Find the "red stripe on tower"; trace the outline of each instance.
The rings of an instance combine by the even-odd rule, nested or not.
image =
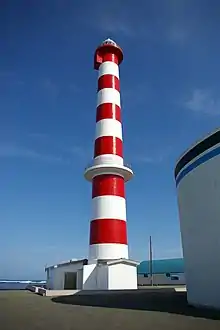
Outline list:
[[[113,136],[101,136],[103,137],[99,137],[95,140],[95,144],[94,157],[95,157],[106,154],[112,154],[117,155],[121,157],[123,157],[123,145],[122,140],[117,137]]]
[[[102,75],[98,80],[98,91],[105,88],[113,88],[119,92],[120,92],[120,83],[118,77],[115,76],[110,74],[104,74],[106,75]]]
[[[113,244],[111,243],[122,244],[127,244],[127,233],[126,222],[122,220],[110,219],[97,219],[99,220],[95,220],[91,221],[90,228],[90,244],[104,244],[108,243]]]
[[[103,174],[105,175],[101,175],[94,177],[93,181],[92,192],[92,198],[99,196],[104,196],[108,195],[117,196],[125,198],[125,191],[124,178],[120,177],[120,176],[108,174],[109,175]]]
[[[119,121],[120,123],[121,121],[121,110],[119,106],[115,104],[109,103],[105,103],[100,105],[97,107],[96,119],[96,123],[97,122],[103,119],[114,119]]]

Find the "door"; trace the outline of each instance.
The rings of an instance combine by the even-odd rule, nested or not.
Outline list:
[[[82,289],[83,287],[83,269],[79,269],[77,272],[77,289]]]
[[[75,272],[65,272],[64,286],[64,290],[75,290],[77,285],[76,286],[77,282],[77,273]]]

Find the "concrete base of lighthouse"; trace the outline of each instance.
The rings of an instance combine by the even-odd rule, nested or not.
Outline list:
[[[139,263],[135,261],[126,259],[119,259],[115,260],[107,261],[100,260],[88,264],[83,266],[83,290],[133,290],[137,289],[137,267]]]

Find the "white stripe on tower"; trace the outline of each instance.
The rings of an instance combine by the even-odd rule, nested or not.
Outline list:
[[[111,103],[111,102],[115,104],[120,107],[120,94],[117,89],[111,88],[102,88],[104,89],[99,90],[97,96],[97,106],[98,106],[105,103]],[[106,77],[105,75],[101,77]]]
[[[118,78],[119,80],[119,68],[117,63],[110,61],[106,61],[100,65],[99,70],[98,77],[100,77],[104,75],[108,75],[109,74],[114,76]]]
[[[121,166],[124,164],[123,158],[121,156],[110,154],[105,154],[103,155],[103,154],[94,158],[94,165],[107,164],[105,165],[110,164],[117,164]]]
[[[92,220],[99,219],[107,219],[105,218],[117,219],[126,221],[126,202],[124,197],[111,195],[105,195],[103,196],[98,196],[93,198],[92,203]]]
[[[90,225],[90,259],[111,259],[128,258],[127,232],[126,217],[125,182],[123,177],[117,174],[104,174],[98,171],[92,182],[92,217]],[[101,63],[99,67],[97,99],[96,130],[94,153],[94,165],[112,165],[112,173],[114,173],[114,166],[117,170],[118,165],[123,165],[123,148],[122,133],[121,114],[120,93],[119,70],[118,64],[122,61],[122,50],[116,45],[104,43],[97,49],[99,60],[101,57]]]
[[[128,248],[127,244],[119,244],[113,243],[115,244],[106,243],[108,244],[103,243],[101,244],[96,244],[90,245],[90,249],[89,254],[90,259],[110,259],[108,260],[122,258],[128,259]]]
[[[96,125],[96,138],[98,138],[102,136],[110,136],[112,135],[122,140],[122,126],[120,122],[114,119],[110,119],[106,118],[108,119],[103,119],[97,122]]]

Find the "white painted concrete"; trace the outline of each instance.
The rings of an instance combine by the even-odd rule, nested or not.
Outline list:
[[[137,289],[137,263],[128,260],[122,259],[121,260],[111,261],[105,263],[101,263],[84,265],[83,270],[84,275],[83,276],[83,290],[122,290]]]
[[[97,259],[97,257],[98,255],[100,259],[105,259],[103,260],[110,259],[118,259],[120,255],[121,259],[122,258],[128,259],[128,245],[124,244],[109,243],[105,243],[103,244],[94,244],[89,246],[89,259]]]
[[[83,290],[87,290],[94,289],[97,287],[96,270],[96,264],[94,263],[92,264],[84,265],[83,268]]]
[[[220,308],[220,259],[217,257],[220,250],[220,156],[218,155],[195,168],[181,180],[177,188],[180,222],[184,259],[188,302],[193,305]]]
[[[97,294],[101,295],[105,295],[105,296],[109,294],[112,295],[112,294],[131,293],[131,290],[132,290],[132,293],[137,294],[139,293],[136,290],[129,289],[127,290],[77,290],[45,290],[47,289],[37,288],[40,290],[34,290],[31,292],[36,293],[42,295],[42,296],[51,297],[65,296],[72,295],[81,295],[79,296],[86,295],[97,295]],[[173,290],[177,292],[187,292],[186,287],[172,287]],[[166,289],[170,290],[170,288],[164,287],[154,287],[155,292],[161,289]],[[146,288],[142,288],[142,290],[146,290],[146,293],[148,289],[152,290],[152,288],[150,287],[144,287]]]
[[[123,167],[124,162],[123,158],[120,156],[112,154],[104,154],[99,156],[98,156],[94,158],[94,165],[103,165],[107,164],[118,165],[122,165]]]
[[[104,265],[97,265],[96,269],[97,273],[97,290],[108,290],[109,288],[109,283],[108,285],[109,277],[108,270],[109,272],[108,266]]]
[[[97,106],[98,106],[104,103],[111,103],[115,104],[120,107],[121,107],[120,96],[120,94],[116,89],[112,88],[102,88],[97,94]]]
[[[47,274],[47,279],[46,286],[47,284],[47,289],[52,290],[64,290],[65,271],[66,272],[76,272],[78,276],[77,281],[77,285],[79,285],[82,281],[79,277],[83,273],[78,272],[79,270],[83,268],[83,263],[84,262],[80,261],[78,262],[63,264],[61,264],[54,267],[51,267],[46,270]],[[80,287],[76,287],[80,289],[82,288]]]
[[[82,289],[83,287],[83,267],[77,270],[77,287],[78,289]]]
[[[91,220],[100,219],[113,219],[122,220],[126,221],[126,202],[125,198],[118,196],[111,195],[107,195],[105,196],[98,196],[92,199],[92,215]]]
[[[44,292],[46,293],[42,295],[49,297],[53,297],[64,296],[78,294],[76,293],[80,292],[80,290],[47,290]]]
[[[187,291],[186,287],[176,287],[174,290],[177,292],[187,292]]]
[[[115,63],[110,61],[106,61],[104,62],[100,65],[98,73],[98,77],[101,77],[103,75],[110,74],[117,77],[118,79],[119,77],[119,66]]]
[[[54,268],[48,268],[47,271],[47,279],[46,284],[48,288],[53,288],[54,282]]]
[[[109,119],[105,119],[99,120],[96,124],[96,130],[95,139],[105,136],[110,136],[118,138],[121,140],[123,139],[122,136],[122,123],[115,119],[111,119],[107,118]]]
[[[129,181],[133,176],[133,173],[132,169],[128,166],[124,166],[124,165],[105,163],[107,164],[93,165],[91,166],[86,168],[84,174],[85,179],[91,182],[94,177],[98,175],[107,174],[111,174],[118,175],[124,178],[125,182]]]
[[[123,263],[121,264],[114,264],[109,266],[108,271],[108,289],[111,290],[122,290],[137,289],[137,268],[136,266],[124,264]]]

